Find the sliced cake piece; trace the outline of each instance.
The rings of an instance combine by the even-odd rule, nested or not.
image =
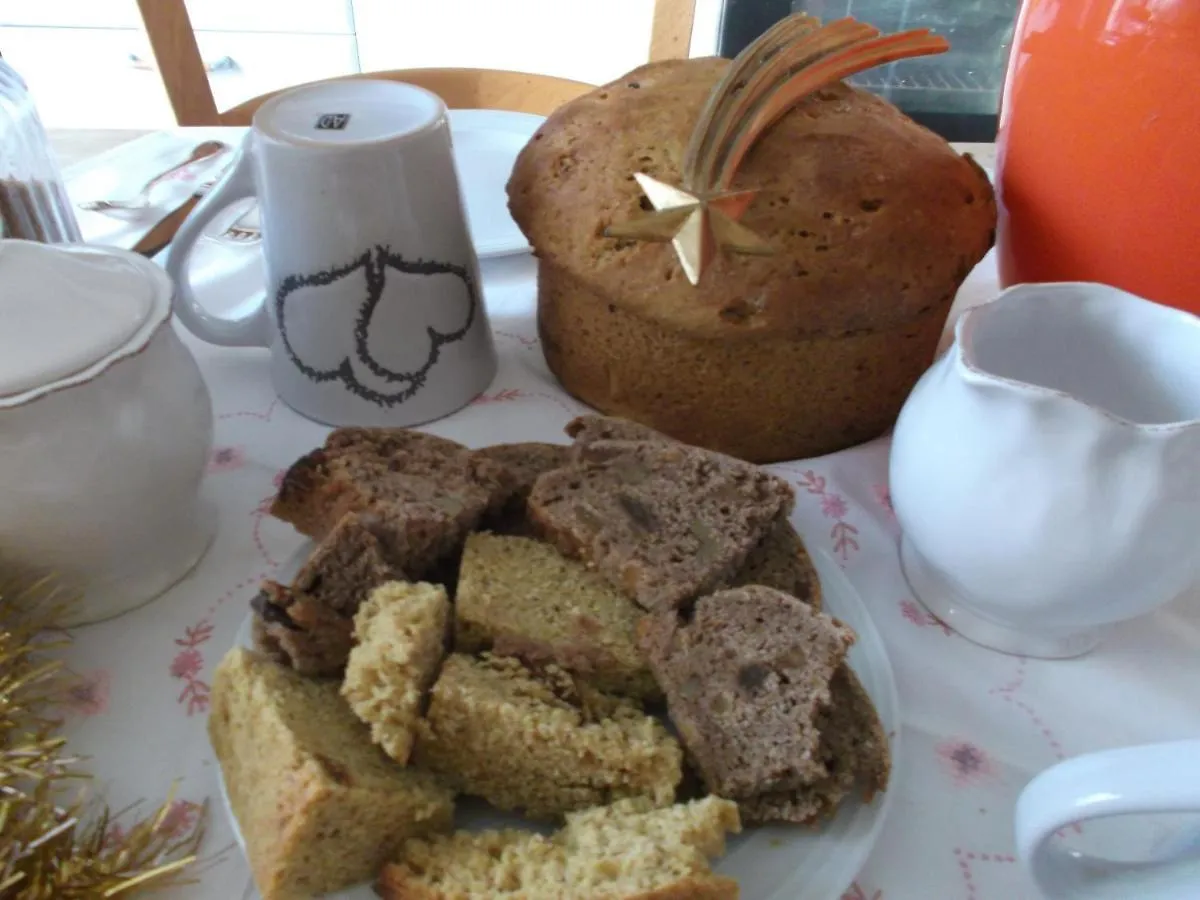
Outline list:
[[[572,449],[578,451],[591,444],[601,441],[634,441],[638,442],[655,441],[679,443],[672,438],[648,426],[618,417],[595,414],[587,414],[574,418],[564,429],[565,433],[573,439],[574,443]]]
[[[534,818],[547,818],[628,796],[648,796],[657,806],[671,803],[682,776],[682,750],[658,720],[645,714],[633,703],[594,691],[554,665],[533,671],[514,658],[474,657],[454,653],[447,658],[433,690],[427,716],[419,732],[413,762],[441,776],[460,792],[477,795],[502,810],[519,810]]]
[[[324,446],[302,457],[288,469],[270,512],[312,538],[320,539],[348,512],[372,512],[374,528],[390,561],[416,579],[423,577],[442,559],[455,553],[468,533],[487,512],[500,513],[515,487],[508,470],[452,441],[407,429],[347,428],[333,430]]]
[[[512,534],[534,536],[527,514],[527,499],[537,478],[542,474],[567,464],[571,457],[572,448],[568,445],[533,442],[491,445],[475,451],[476,456],[490,460],[507,468],[514,482],[514,489],[511,497],[499,514],[486,516],[480,528],[502,534]]]
[[[814,568],[802,541],[788,520],[790,509],[781,514],[763,541],[752,550],[738,572],[729,582],[729,586],[759,584],[785,591],[820,609],[822,604],[820,586]],[[654,441],[679,443],[672,438],[645,425],[617,417],[589,414],[574,418],[564,430],[575,441],[571,448],[575,459],[589,446],[602,441]]]
[[[736,587],[756,584],[780,590],[806,602],[817,610],[822,609],[822,595],[818,576],[803,542],[788,520],[783,514],[775,523],[764,540],[749,555],[732,580],[731,586]]]
[[[513,496],[523,501],[527,497],[538,477],[545,472],[558,468],[569,462],[571,446],[566,444],[554,444],[538,442],[523,442],[487,446],[474,451],[475,457],[489,460],[507,468],[513,480]]]
[[[402,847],[399,862],[385,867],[377,887],[384,900],[678,900],[735,900],[739,893],[735,880],[712,873],[709,860],[724,853],[726,834],[741,831],[736,805],[728,801],[712,797],[656,810],[642,800],[620,800],[608,806],[568,815],[565,827],[550,837],[523,831],[458,832],[450,836],[411,840]]]
[[[261,584],[259,592],[251,601],[253,616],[251,628],[253,646],[276,662],[287,666],[304,675],[313,677],[334,676],[341,673],[353,645],[352,628],[353,620],[310,598],[296,597],[289,588],[269,579]]]
[[[687,622],[669,613],[645,620],[639,628],[643,649],[667,701],[668,711],[692,762],[709,791],[734,800],[810,785],[829,773],[820,753],[819,713],[831,702],[830,682],[856,637],[851,629],[795,598],[770,588],[752,586],[727,590],[698,599]]]
[[[367,731],[340,697],[335,683],[304,678],[256,653],[236,647],[220,662],[213,680],[208,729],[234,815],[239,824],[254,879],[264,900],[299,900],[335,891],[374,877],[405,840],[452,827],[454,797],[429,774],[400,768],[371,743]]]
[[[888,739],[871,699],[850,667],[844,664],[831,679],[831,703],[818,715],[817,728],[820,734],[820,755],[827,768],[827,774],[810,785],[791,791],[768,793],[738,801],[744,820],[753,823],[782,822],[812,825],[832,816],[843,801],[857,788],[861,790],[864,802],[870,802],[876,793],[886,790],[890,776],[891,762]]]
[[[550,545],[527,538],[479,533],[469,536],[463,554],[455,606],[456,648],[461,652],[493,651],[496,655],[515,656],[534,664],[555,663],[601,691],[646,700],[662,696],[636,644],[636,626],[641,614],[634,603],[578,561],[566,558]]]
[[[370,727],[371,737],[393,759],[403,765],[408,763],[416,730],[428,690],[432,686],[445,653],[450,619],[450,603],[444,587],[425,583],[413,584],[390,582],[376,588],[354,617],[354,647],[350,652],[341,691],[355,714]]]
[[[781,515],[790,511],[794,497],[789,484],[752,465],[677,443],[599,441],[582,448],[577,463],[540,476],[530,496],[529,510],[536,527],[566,555],[580,558],[647,610],[673,609],[728,582]]]
[[[301,568],[290,586],[267,580],[251,603],[254,614],[253,631],[255,647],[306,675],[336,675],[344,668],[352,642],[352,619],[359,607],[372,589],[386,582],[405,578],[405,573],[387,560],[368,516],[349,512],[335,525]]]

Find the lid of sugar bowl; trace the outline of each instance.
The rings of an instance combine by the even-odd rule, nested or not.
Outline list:
[[[106,361],[132,342],[170,302],[170,281],[155,264],[127,252],[109,248],[77,245],[51,245],[21,240],[0,240],[0,401],[65,380]]]

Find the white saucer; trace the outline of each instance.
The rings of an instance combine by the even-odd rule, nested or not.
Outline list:
[[[877,839],[895,790],[894,786],[867,805],[854,797],[845,802],[836,817],[819,830],[777,826],[754,827],[730,839],[727,854],[717,863],[717,870],[740,881],[742,900],[840,900],[861,869]],[[826,611],[854,629],[859,636],[848,659],[876,706],[891,744],[893,778],[901,771],[899,737],[901,724],[895,680],[884,644],[862,600],[834,560],[821,550],[812,553],[823,591]],[[471,829],[506,827],[527,828],[531,825],[513,816],[501,814],[482,803],[459,803],[456,826]],[[280,569],[275,578],[285,583],[292,579],[313,547],[307,542]],[[345,900],[372,900],[376,896],[370,886],[365,884],[336,894]],[[242,839],[221,783],[221,801],[240,845]],[[237,645],[251,646],[249,617],[237,635]]]
[[[545,120],[542,116],[515,112],[484,110],[451,110],[449,114],[455,158],[470,229],[477,255],[482,259],[526,252],[531,248],[508,212],[506,186],[517,156]]]

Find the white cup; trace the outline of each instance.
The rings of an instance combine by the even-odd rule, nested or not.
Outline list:
[[[1200,740],[1186,740],[1093,753],[1065,761],[1041,773],[1025,788],[1018,800],[1015,823],[1017,852],[1035,884],[1051,900],[1194,900],[1200,896],[1200,832],[1185,835],[1153,860],[1121,863],[1075,852],[1060,846],[1055,837],[1063,828],[1097,819],[1138,814],[1200,813]]]
[[[442,417],[464,406],[485,389],[496,373],[496,356],[482,300],[477,258],[470,238],[453,158],[447,110],[440,97],[399,81],[350,80],[300,87],[271,99],[261,106],[229,171],[185,221],[171,247],[165,267],[178,283],[175,310],[183,324],[201,339],[220,345],[270,347],[272,381],[280,397],[297,412],[328,425],[411,426]],[[260,206],[268,292],[238,317],[212,315],[197,302],[187,278],[187,259],[208,222],[230,204],[253,195]]]

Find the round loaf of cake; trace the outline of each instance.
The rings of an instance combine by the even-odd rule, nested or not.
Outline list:
[[[720,253],[694,286],[688,281],[670,244],[604,237],[605,228],[652,211],[633,175],[638,172],[677,186],[684,150],[707,97],[729,62],[711,58],[652,63],[568,103],[551,116],[520,154],[508,185],[509,207],[538,259],[538,324],[547,364],[568,392],[605,413],[636,420],[680,440],[759,463],[826,454],[875,437],[891,427],[909,391],[932,360],[957,288],[992,245],[997,212],[989,179],[977,164],[879,98],[840,83],[808,97],[772,126],[750,150],[731,187],[759,192],[741,222],[773,247],[769,257]]]

